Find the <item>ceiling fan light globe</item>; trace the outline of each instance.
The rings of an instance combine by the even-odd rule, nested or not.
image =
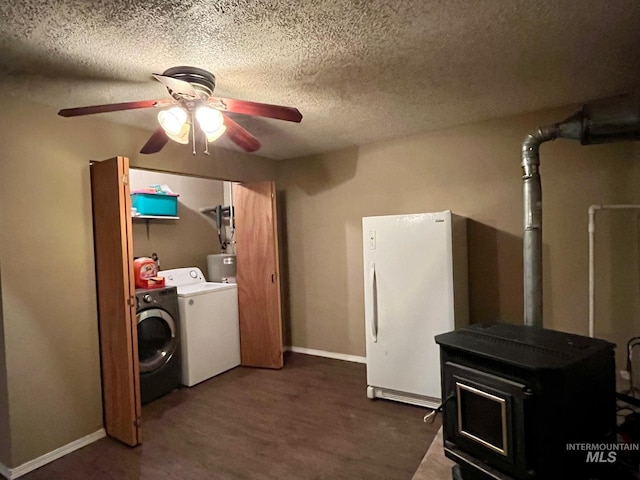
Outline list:
[[[218,130],[211,134],[209,134],[205,133],[208,142],[213,142],[219,138],[226,130],[226,126],[222,125]]]
[[[207,137],[218,135],[214,138],[218,138],[224,130],[218,134],[218,133],[224,126],[224,121],[222,113],[215,109],[207,106],[201,106],[196,112],[196,117],[200,127]]]
[[[158,112],[158,121],[168,135],[180,135],[187,120],[187,112],[179,107],[173,107],[169,109]]]
[[[184,123],[180,131],[176,134],[171,133],[166,131],[167,136],[172,140],[178,143],[183,144],[189,144],[189,138],[190,126],[188,123]]]

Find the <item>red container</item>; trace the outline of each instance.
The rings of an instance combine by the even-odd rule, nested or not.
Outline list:
[[[154,260],[148,257],[141,257],[134,260],[134,270],[135,288],[153,288],[149,285],[158,286],[164,286],[156,284],[161,282],[156,282],[152,279],[157,278],[157,266]]]

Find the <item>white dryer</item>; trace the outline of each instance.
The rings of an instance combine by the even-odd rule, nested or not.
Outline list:
[[[237,289],[237,284],[207,282],[201,270],[197,267],[182,268],[160,271],[158,275],[164,277],[166,286],[176,286],[179,304],[182,360],[182,384],[190,387],[230,369],[240,365],[240,346]]]

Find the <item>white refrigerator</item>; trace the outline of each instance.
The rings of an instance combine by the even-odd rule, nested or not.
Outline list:
[[[382,398],[434,408],[440,405],[441,393],[439,348],[433,339],[436,335],[468,324],[467,220],[448,211],[405,215],[363,217],[364,292],[365,306],[367,392],[368,398]]]

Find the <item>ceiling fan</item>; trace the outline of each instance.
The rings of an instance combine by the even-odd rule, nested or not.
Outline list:
[[[166,70],[161,74],[151,75],[166,87],[172,99],[147,100],[62,109],[57,114],[64,117],[73,117],[93,114],[154,107],[163,108],[158,114],[159,126],[139,152],[147,154],[159,152],[170,139],[183,144],[188,144],[190,136],[195,156],[196,125],[205,138],[205,153],[208,154],[208,143],[216,140],[224,133],[239,147],[248,152],[254,152],[260,148],[260,142],[249,132],[227,115],[228,112],[301,123],[302,115],[297,108],[212,96],[215,86],[215,76],[206,70],[188,66],[178,66]]]

